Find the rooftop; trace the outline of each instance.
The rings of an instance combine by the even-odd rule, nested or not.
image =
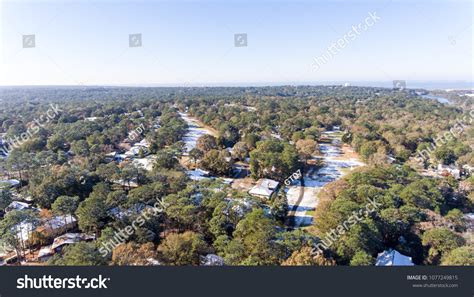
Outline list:
[[[257,196],[269,197],[272,195],[279,183],[276,181],[269,179],[259,179],[256,184],[249,192],[249,194]]]
[[[379,253],[376,261],[376,266],[414,266],[413,261],[412,263],[412,258],[407,256],[403,255],[397,251],[392,249],[388,249],[381,253]]]
[[[0,188],[3,188],[8,185],[11,187],[15,187],[19,185],[20,183],[21,182],[15,179],[10,179],[8,180],[0,180]]]
[[[94,236],[85,234],[77,233],[67,233],[65,234],[55,238],[51,247],[53,250],[66,244],[71,244],[76,243],[82,241],[91,240],[95,238]]]
[[[30,205],[28,203],[16,201],[12,201],[5,209],[5,211],[8,212],[14,210],[21,210],[25,209],[30,208]]]

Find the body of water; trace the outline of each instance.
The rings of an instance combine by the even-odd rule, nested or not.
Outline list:
[[[441,103],[446,104],[450,104],[450,101],[446,98],[439,96],[427,94],[428,95],[423,95],[420,97],[431,100],[436,100]]]

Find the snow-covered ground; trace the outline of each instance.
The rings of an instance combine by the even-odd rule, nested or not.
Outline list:
[[[186,171],[186,173],[190,179],[198,181],[201,180],[205,179],[209,179],[212,177],[209,177],[209,172],[196,168],[198,169],[190,170]]]
[[[317,194],[320,189],[313,187],[304,187],[303,199],[298,206],[297,211],[304,211],[314,209],[317,204]],[[294,206],[297,202],[302,186],[289,186],[287,192],[287,197],[288,203],[290,207]]]
[[[318,201],[317,196],[322,187],[329,183],[339,179],[344,175],[342,169],[350,169],[365,165],[365,164],[354,158],[345,159],[342,151],[339,145],[341,140],[334,138],[332,144],[320,144],[320,149],[322,156],[315,157],[324,161],[324,165],[318,170],[308,172],[304,177],[305,186],[302,200],[298,205],[294,214],[295,218],[294,222],[295,228],[312,224],[313,218],[312,216],[307,214],[307,211],[313,210],[317,207]],[[287,198],[290,211],[298,202],[301,187],[299,185],[299,180],[287,188]],[[331,135],[333,131],[326,132],[327,136]]]
[[[185,144],[185,151],[188,152],[197,146],[196,145],[197,141],[200,136],[208,134],[211,135],[213,134],[208,130],[200,126],[195,119],[190,118],[188,114],[186,113],[182,113],[180,112],[179,114],[182,118],[187,124],[188,126],[188,130],[184,137],[182,139]]]
[[[135,158],[132,162],[132,164],[136,166],[144,169],[148,171],[150,171],[153,169],[153,165],[156,159],[156,156],[154,155],[152,156],[148,156],[144,158]]]
[[[303,197],[301,201],[296,208],[293,214],[294,216],[294,223],[295,227],[311,225],[313,220],[312,216],[307,214],[307,211],[314,210],[318,203],[317,196],[320,188],[312,187],[303,187],[304,192]],[[300,193],[302,186],[292,186],[294,185],[288,187],[287,192],[287,200],[289,205],[289,209],[292,210],[295,205],[297,204]]]
[[[209,135],[213,135],[208,129],[202,127],[196,120],[189,117],[188,113],[179,112],[179,114],[182,118],[188,125],[188,129],[182,140],[185,144],[185,152],[187,153],[196,147],[197,141],[200,136],[208,134]],[[195,169],[193,170],[189,170],[186,172],[190,179],[198,181],[199,180],[212,178],[209,176],[209,172],[199,169]]]

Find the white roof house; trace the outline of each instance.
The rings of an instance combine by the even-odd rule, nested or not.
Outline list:
[[[8,180],[0,180],[0,188],[8,187],[16,187],[20,185],[20,181],[16,180],[17,179],[10,179]]]
[[[5,209],[6,213],[7,212],[15,210],[19,210],[18,211],[30,208],[30,205],[27,203],[18,201],[14,201],[10,203]]]
[[[217,255],[213,254],[208,254],[208,255],[200,257],[202,267],[203,266],[223,266],[224,264],[224,259],[221,257]]]
[[[438,174],[445,176],[446,175],[452,175],[455,179],[459,179],[460,177],[461,171],[457,168],[453,166],[449,166],[441,164],[439,164],[437,170],[438,168]]]
[[[407,256],[403,255],[397,251],[392,249],[388,249],[390,250],[386,250],[383,252],[378,254],[375,266],[414,266],[413,261],[412,263],[412,258]]]
[[[276,181],[269,179],[259,179],[256,184],[249,192],[249,194],[260,197],[269,198],[270,198],[276,189],[279,183]]]
[[[77,222],[76,218],[70,215],[64,216],[56,216],[48,220],[43,220],[38,223],[34,225],[31,223],[24,221],[16,225],[13,230],[22,241],[26,241],[30,239],[31,232],[35,231],[42,232],[46,232],[51,234],[62,230],[62,228],[75,225]]]
[[[67,233],[65,234],[55,238],[51,247],[53,250],[66,244],[72,244],[80,241],[81,239],[81,234],[79,233]]]
[[[84,234],[78,233],[67,233],[63,235],[55,238],[51,247],[54,250],[67,244],[73,244],[82,241],[86,241],[95,239],[95,236],[91,235]]]
[[[105,157],[111,158],[115,158],[117,154],[117,152],[113,151],[111,152],[106,154]]]
[[[150,209],[154,207],[145,204],[143,203],[136,203],[129,208],[127,209],[123,209],[120,207],[115,207],[109,210],[108,213],[109,214],[114,217],[118,219],[121,219],[125,217],[133,215],[137,215],[141,213],[146,209]]]
[[[52,218],[44,222],[42,226],[44,231],[52,233],[56,232],[65,228],[73,226],[77,223],[77,219],[74,216],[70,215],[58,215],[60,216],[55,216]]]
[[[152,257],[146,259],[147,263],[144,265],[149,266],[158,266],[162,265],[160,261],[154,258],[150,258]]]
[[[130,186],[131,187],[135,188],[139,186],[136,180],[137,179],[133,179],[129,181],[125,181],[121,179],[117,180],[111,180],[112,183],[126,187]]]
[[[197,169],[192,170],[188,170],[186,173],[188,177],[192,180],[196,180],[196,181],[210,178],[210,172],[208,171],[197,168]]]

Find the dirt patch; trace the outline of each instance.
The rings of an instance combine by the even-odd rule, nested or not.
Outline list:
[[[337,159],[341,159],[345,160],[354,159],[360,160],[360,155],[350,146],[346,144],[341,145],[342,155],[340,158],[335,158]]]
[[[236,179],[234,180],[231,186],[234,189],[245,192],[248,192],[256,183],[252,178],[246,177],[248,178]]]
[[[210,126],[205,124],[201,121],[195,117],[191,116],[188,116],[188,118],[194,122],[202,128],[203,128],[209,131],[210,134],[215,137],[218,137],[219,134],[217,130]]]

